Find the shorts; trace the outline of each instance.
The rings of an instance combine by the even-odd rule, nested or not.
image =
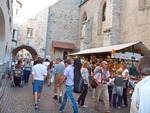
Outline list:
[[[33,92],[41,93],[43,88],[44,81],[42,80],[34,80],[33,88]]]

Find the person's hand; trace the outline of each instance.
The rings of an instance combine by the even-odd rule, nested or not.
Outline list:
[[[102,80],[106,80],[106,78],[102,76],[101,78]]]
[[[100,86],[103,86],[103,84],[101,83],[97,84]]]

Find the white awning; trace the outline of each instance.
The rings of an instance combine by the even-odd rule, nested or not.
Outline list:
[[[70,57],[72,55],[79,55],[88,54],[101,53],[105,53],[110,52],[114,49],[116,51],[118,51],[124,49],[128,47],[130,47],[134,45],[134,49],[137,48],[141,49],[144,54],[146,55],[150,55],[150,51],[140,40],[139,42],[135,42],[123,44],[108,46],[103,47],[88,49],[82,50],[82,51],[70,54],[69,53]]]

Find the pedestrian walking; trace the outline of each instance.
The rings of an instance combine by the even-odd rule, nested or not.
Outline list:
[[[45,77],[47,76],[47,68],[42,64],[44,60],[43,58],[39,58],[38,61],[38,65],[37,63],[34,67],[33,65],[32,72],[32,77],[33,89],[34,97],[35,105],[35,109],[38,109],[39,106],[37,105],[39,104],[42,91]]]
[[[31,71],[32,65],[30,59],[27,59],[24,63],[24,77],[25,83],[28,83]]]
[[[65,67],[66,66],[62,63],[60,58],[57,58],[55,62],[56,64],[54,68],[54,77],[55,75],[54,84],[54,95],[53,99],[57,100],[58,99],[57,92],[58,88],[59,90],[59,103],[63,102],[62,101],[62,95],[63,89],[62,88],[62,84],[60,84],[60,80],[62,79]],[[59,88],[58,86],[59,83]]]
[[[115,78],[114,77],[116,76],[116,72],[112,71],[111,74],[110,79],[109,77],[109,82],[106,84],[108,84],[108,88],[109,98],[109,103],[111,107],[112,98],[112,94],[114,85],[114,80]]]
[[[47,85],[50,86],[51,84],[51,79],[53,75],[54,67],[53,62],[52,60],[48,66],[48,70],[47,81],[48,82]]]
[[[90,87],[89,78],[89,71],[88,70],[89,66],[89,62],[87,61],[86,61],[82,64],[81,73],[82,77],[84,81],[83,89],[80,96],[79,97],[77,103],[80,105],[82,105],[80,106],[85,108],[86,107],[89,107],[84,104],[84,103],[88,90],[89,85]]]
[[[108,70],[108,63],[107,61],[103,61],[101,62],[101,66],[98,72],[98,69],[97,72],[98,73],[100,74],[95,74],[94,77],[95,82],[96,80],[97,85],[95,95],[95,102],[94,109],[97,111],[101,110],[98,108],[99,103],[99,99],[102,95],[103,99],[103,100],[105,108],[105,113],[110,113],[109,97],[108,90],[107,82],[109,81],[110,74]],[[94,72],[96,72],[95,69]]]
[[[64,63],[66,67],[62,78],[61,79],[61,80],[58,85],[61,85],[66,78],[66,90],[64,94],[63,100],[59,108],[59,112],[63,112],[64,109],[67,101],[67,99],[68,97],[70,101],[74,111],[74,113],[78,113],[78,108],[76,102],[74,98],[73,92],[74,88],[74,68],[71,64],[71,61],[67,59],[64,61]]]
[[[122,73],[122,77],[124,78],[123,87],[124,87],[123,90],[123,98],[124,104],[123,102],[123,107],[127,107],[128,106],[127,95],[128,81],[129,76],[129,72],[127,68],[126,63],[122,62],[121,64],[121,68],[123,72]]]
[[[48,67],[50,63],[49,59],[45,59],[45,61],[43,63],[44,66],[46,66],[48,72]],[[47,77],[46,77],[44,82],[48,84],[48,87],[49,85],[48,81],[49,83],[49,74],[47,74]]]
[[[137,83],[136,85],[133,93],[131,99],[132,100],[131,103],[130,113],[150,113],[150,105],[149,107],[150,99],[150,87],[149,89],[150,85],[150,57],[143,57],[140,61],[137,67],[137,70],[142,77],[142,80]]]
[[[114,83],[113,96],[113,107],[120,109],[121,107],[122,101],[123,87],[123,82],[124,80],[122,76],[122,71],[121,70],[117,70],[117,76],[115,78]]]

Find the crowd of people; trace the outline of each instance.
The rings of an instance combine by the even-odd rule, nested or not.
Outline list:
[[[99,102],[102,101],[104,102],[104,108],[105,113],[110,113],[110,107],[115,107],[113,108],[121,109],[122,107],[126,107],[129,105],[127,99],[127,94],[129,81],[130,79],[129,70],[128,70],[125,62],[121,62],[119,68],[114,70],[109,70],[109,62],[105,61],[106,60],[99,62],[95,63],[91,63],[91,65],[89,61],[84,61],[82,64],[80,71],[82,76],[81,76],[83,80],[83,86],[79,86],[84,88],[83,89],[80,95],[76,101],[73,94],[74,88],[74,68],[73,64],[69,59],[65,60],[64,61],[59,58],[53,61],[49,61],[47,58],[44,62],[44,58],[37,58],[33,63],[28,59],[24,59],[22,62],[20,59],[16,65],[16,68],[22,68],[23,70],[24,76],[24,80],[25,84],[27,84],[29,80],[30,74],[32,77],[33,91],[33,95],[35,103],[35,109],[38,109],[42,90],[45,79],[47,81],[47,85],[50,86],[53,82],[54,84],[54,95],[53,99],[58,100],[59,104],[60,102],[59,112],[62,112],[64,110],[68,97],[70,100],[70,102],[74,111],[74,113],[78,113],[78,106],[85,108],[88,107],[85,103],[86,98],[88,91],[88,90],[91,86],[93,90],[93,94],[94,108],[97,112],[98,111],[103,108],[99,108]],[[146,97],[142,97],[144,96],[148,96],[150,90],[143,84],[149,84],[149,77],[146,79],[141,80],[136,86],[132,97],[131,108],[130,112],[133,113],[149,113],[150,111],[149,107],[144,106],[143,103],[146,102],[150,102],[149,99],[145,100]],[[150,57],[143,57],[140,62],[137,69],[141,75],[149,75],[150,73]],[[66,79],[66,91],[64,92],[62,87],[63,83]],[[143,89],[141,89],[143,92],[139,93],[141,86],[138,84],[142,84]],[[91,82],[95,81],[96,85],[92,87]],[[58,93],[57,91],[59,91],[59,95]],[[146,109],[146,112],[142,112],[145,111]]]

